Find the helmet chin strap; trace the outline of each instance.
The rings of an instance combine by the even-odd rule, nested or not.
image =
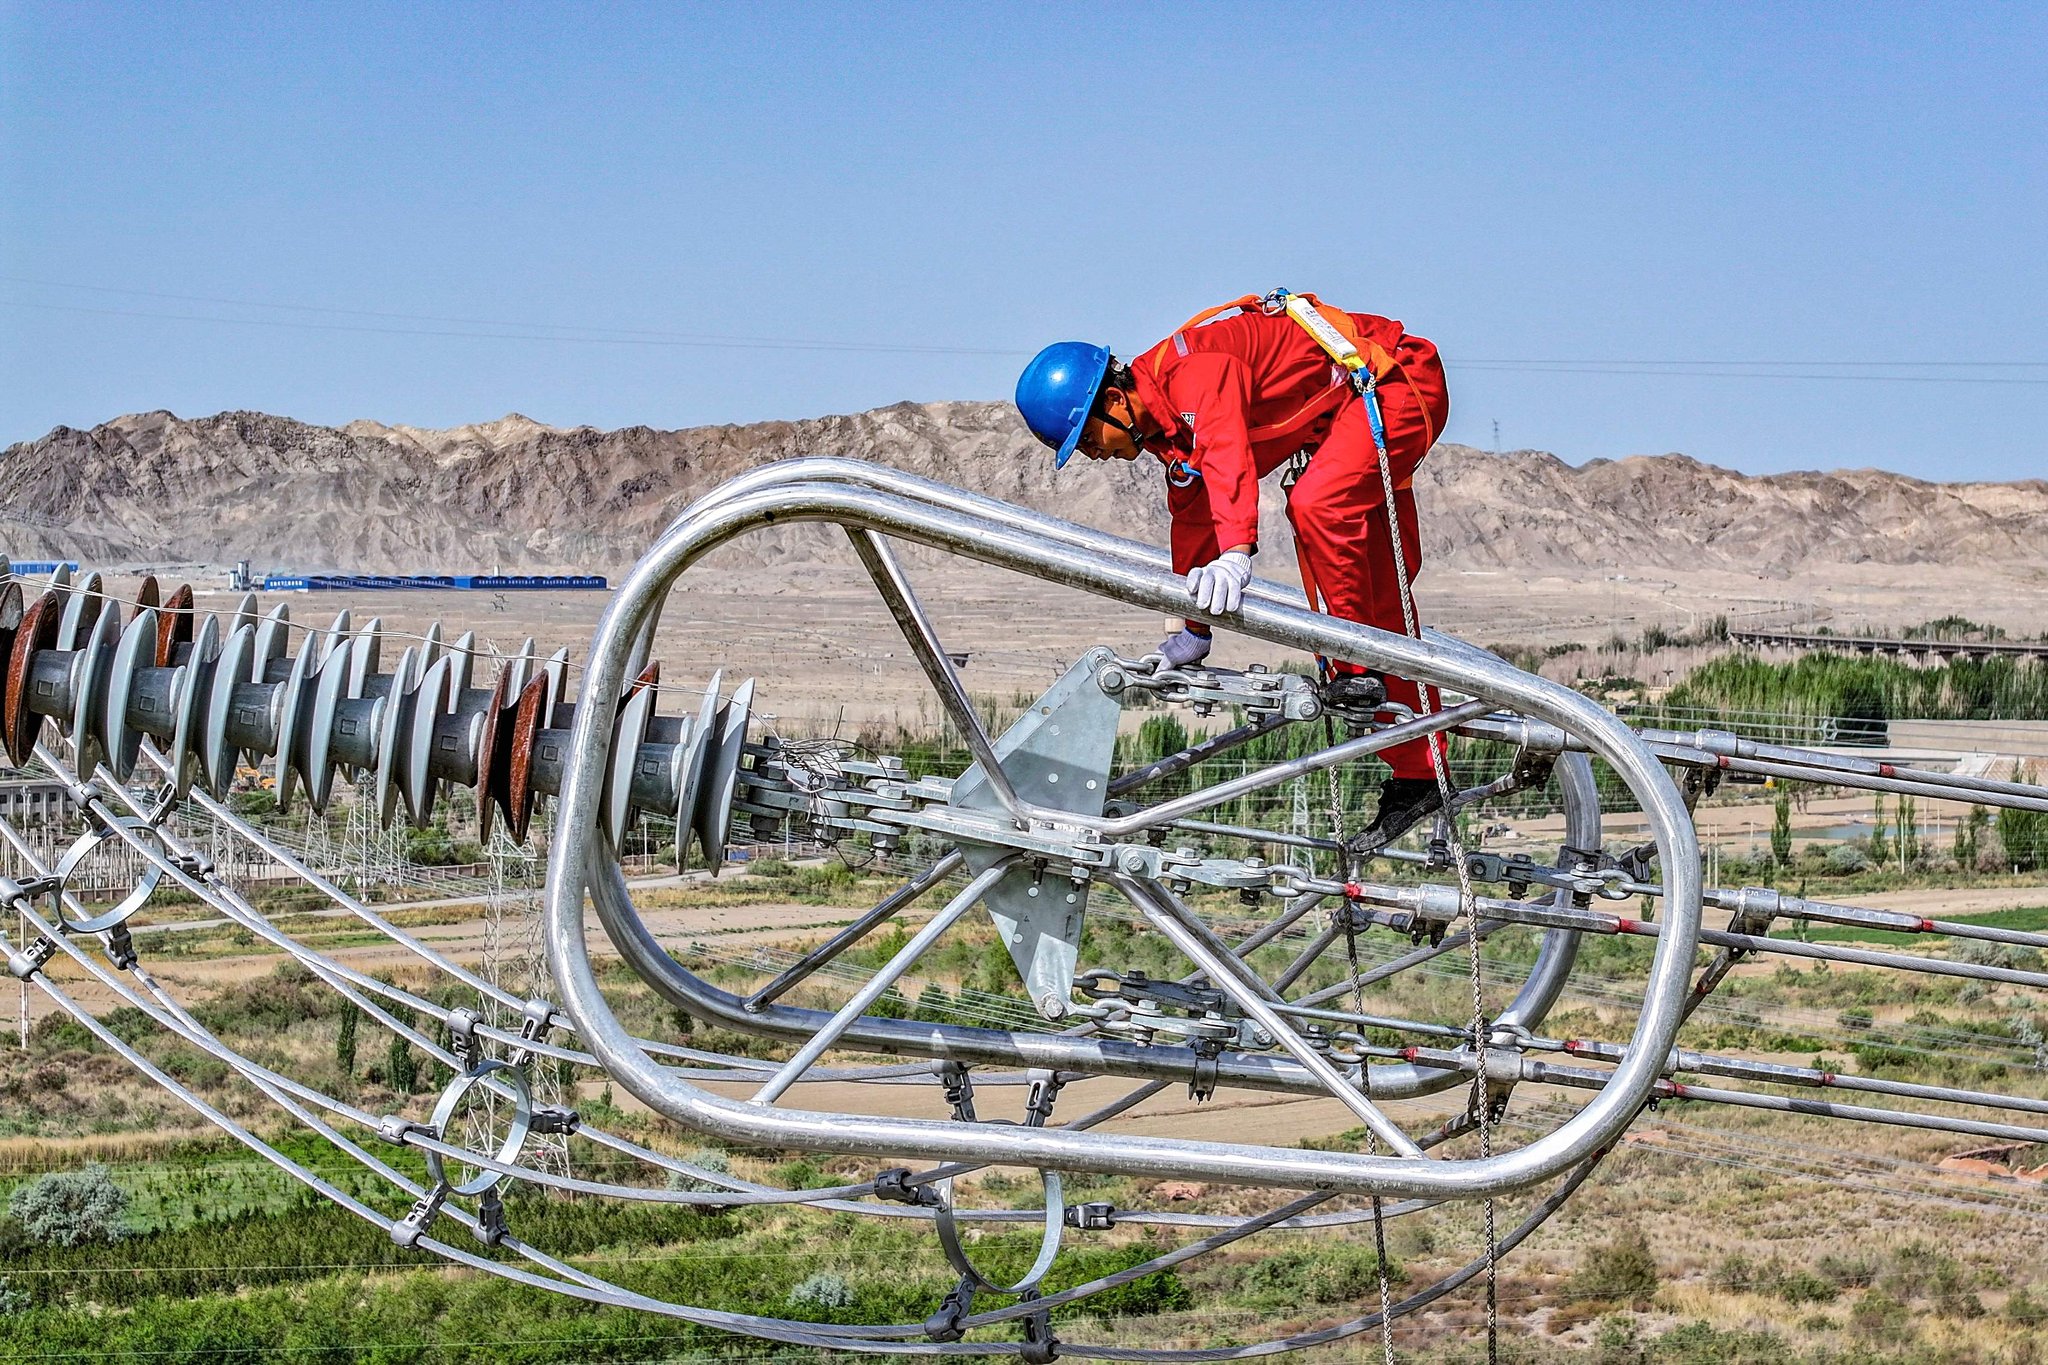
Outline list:
[[[1098,404],[1097,416],[1103,423],[1126,434],[1139,451],[1143,450],[1144,437],[1134,422],[1125,422],[1112,415],[1105,406]],[[1127,405],[1130,400],[1126,397]]]

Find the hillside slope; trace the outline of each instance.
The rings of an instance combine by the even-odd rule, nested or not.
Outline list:
[[[440,431],[359,421],[336,430],[249,411],[185,420],[163,411],[122,417],[85,431],[66,427],[0,451],[0,547],[20,557],[56,553],[96,563],[225,563],[245,556],[263,568],[374,571],[595,569],[610,572],[632,561],[681,506],[729,476],[768,461],[822,452],[878,461],[1123,534],[1162,538],[1164,512],[1152,469],[1077,463],[1055,481],[1049,462],[1004,403],[899,404],[843,417],[678,430],[552,428],[518,416]],[[2048,540],[2048,483],[1934,484],[1873,470],[1749,477],[1674,454],[1572,465],[1542,452],[1489,453],[1444,444],[1428,459],[1418,480],[1428,557],[1444,567],[1567,570],[1613,565],[1681,570],[1724,568],[1778,575],[1859,562],[1988,568],[2038,556]],[[736,553],[765,562],[805,552],[803,538],[779,534]],[[1269,540],[1280,547],[1278,494],[1268,491]]]

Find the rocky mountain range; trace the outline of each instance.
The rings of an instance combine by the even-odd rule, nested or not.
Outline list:
[[[263,570],[395,572],[619,570],[691,499],[738,472],[772,460],[821,452],[874,460],[1120,533],[1162,539],[1165,518],[1155,469],[1076,463],[1059,477],[1006,403],[898,404],[854,415],[677,430],[554,428],[514,414],[494,422],[436,430],[358,421],[336,429],[248,411],[186,420],[161,411],[121,417],[90,429],[60,428],[0,451],[0,549],[20,559],[60,555],[102,565],[223,564],[247,557]],[[1573,465],[1544,452],[1489,453],[1445,443],[1418,475],[1427,557],[1445,567],[1567,572],[1609,565],[1677,570],[1727,568],[1781,575],[1865,562],[1986,567],[2042,558],[2048,542],[2048,482],[1931,483],[1873,469],[1751,477],[1673,453]],[[767,563],[810,553],[805,535],[775,533],[730,554]],[[1269,544],[1282,548],[1280,497],[1268,490]]]

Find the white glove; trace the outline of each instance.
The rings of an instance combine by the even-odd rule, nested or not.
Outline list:
[[[1190,596],[1202,611],[1212,614],[1234,613],[1240,609],[1244,590],[1252,577],[1251,557],[1244,552],[1232,550],[1224,553],[1208,565],[1195,569],[1188,575],[1187,588]]]

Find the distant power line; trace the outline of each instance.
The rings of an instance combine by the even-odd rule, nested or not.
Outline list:
[[[1,276],[0,283],[124,297],[377,321],[350,323],[278,318],[242,317],[0,299],[0,306],[77,314],[295,330],[468,339],[725,349],[1022,357],[1032,351],[1006,347],[976,347],[841,339],[714,334],[400,312],[221,297]],[[1448,360],[1450,368],[1515,373],[1898,383],[1948,383],[2048,386],[2048,377],[1976,374],[1930,374],[1926,371],[2048,370],[2048,360],[1890,361],[1864,360],[1594,359],[1581,360],[1476,358]],[[394,322],[433,324],[425,328],[377,325]],[[1825,372],[1838,370],[1897,372],[1889,374]]]

